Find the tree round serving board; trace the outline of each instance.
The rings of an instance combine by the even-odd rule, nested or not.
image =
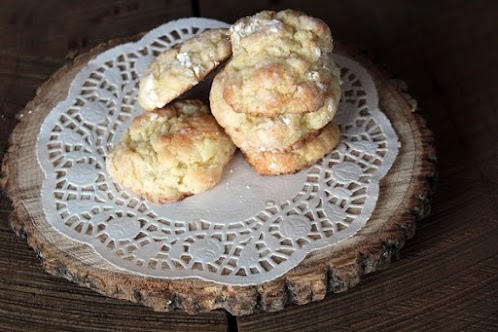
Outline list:
[[[177,203],[160,205],[150,203],[112,181],[105,169],[105,157],[134,117],[143,112],[136,102],[138,82],[149,62],[160,52],[206,29],[229,25],[215,20],[191,18],[167,23],[128,43],[112,41],[78,57],[55,73],[38,91],[36,97],[18,116],[20,122],[12,134],[12,144],[2,166],[7,176],[6,187],[14,205],[12,228],[28,235],[28,242],[39,254],[47,271],[110,296],[141,303],[160,311],[183,310],[192,314],[222,308],[235,315],[281,310],[289,303],[303,304],[322,299],[329,292],[342,292],[357,284],[362,275],[387,267],[405,241],[414,235],[416,220],[427,214],[435,175],[435,157],[431,133],[416,112],[416,102],[403,92],[401,83],[389,79],[362,56],[347,47],[335,46],[334,59],[341,70],[341,103],[335,119],[341,130],[341,143],[316,164],[293,175],[267,177],[256,175],[239,152],[226,168],[222,180],[215,188]],[[188,93],[202,98],[209,89],[208,80]]]

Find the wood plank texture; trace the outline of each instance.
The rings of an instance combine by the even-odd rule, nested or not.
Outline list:
[[[16,122],[15,116],[34,95],[38,87],[63,64],[83,52],[106,40],[134,35],[176,18],[193,15],[188,1],[92,1],[88,2],[62,1],[23,1],[3,1],[0,5],[0,151],[2,158],[8,145],[8,138]],[[200,331],[227,331],[227,313],[220,311],[194,316],[183,313],[159,314],[148,308],[127,302],[111,299],[62,279],[48,274],[41,268],[40,261],[22,238],[17,238],[9,227],[10,204],[5,192],[1,192],[0,199],[0,310],[0,331]]]
[[[387,270],[367,276],[357,287],[345,293],[328,295],[323,301],[301,306],[294,306],[278,313],[260,314],[238,318],[231,330],[252,331],[498,331],[498,247],[495,242],[498,235],[498,158],[497,151],[498,65],[497,2],[492,0],[466,1],[462,0],[420,1],[330,1],[254,0],[246,3],[223,0],[198,1],[200,15],[230,21],[263,9],[297,8],[322,18],[331,26],[335,38],[360,47],[378,64],[384,64],[389,73],[407,82],[411,93],[419,102],[420,111],[435,134],[440,176],[439,189],[434,201],[432,216],[418,223],[417,233],[401,252],[400,259]],[[5,0],[0,3],[0,158],[6,150],[7,140],[16,122],[15,115],[34,96],[36,88],[63,64],[69,52],[69,58],[106,40],[135,34],[177,17],[191,15],[190,1],[146,1],[116,0],[101,2]],[[2,191],[0,200],[0,331],[182,331],[227,331],[227,322],[224,312],[193,316],[175,312],[159,314],[141,306],[107,298],[46,273],[23,239],[16,238],[8,226],[9,200]]]
[[[498,281],[496,274],[498,266],[497,227],[498,149],[497,92],[498,39],[496,18],[498,3],[491,1],[374,1],[322,2],[320,6],[313,2],[257,0],[246,6],[220,1],[202,1],[200,15],[211,17],[227,16],[231,20],[264,8],[280,9],[288,7],[301,9],[324,19],[331,27],[335,38],[353,43],[365,50],[376,63],[385,64],[388,71],[408,84],[410,91],[418,100],[421,114],[426,118],[435,135],[438,154],[440,179],[439,190],[433,203],[433,215],[418,224],[417,234],[401,252],[400,259],[387,270],[367,277],[355,288],[345,294],[327,296],[324,301],[272,314],[259,314],[238,319],[239,331],[418,331],[498,331]]]

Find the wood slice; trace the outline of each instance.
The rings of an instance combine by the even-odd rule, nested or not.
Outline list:
[[[40,193],[43,175],[36,158],[36,139],[42,122],[53,107],[67,96],[70,83],[78,72],[90,60],[103,51],[118,44],[118,40],[101,45],[86,54],[81,55],[60,69],[37,91],[37,95],[18,116],[19,122],[11,137],[11,146],[3,162],[4,185],[15,207],[11,219],[11,225],[18,234],[27,235],[28,243],[42,259],[43,267],[51,274],[62,277],[111,297],[137,302],[159,311],[183,310],[193,314],[222,308],[235,315],[245,315],[260,311],[277,311],[292,303],[302,304],[323,299],[328,292],[343,292],[356,285],[364,274],[386,268],[408,239],[414,236],[417,220],[427,215],[435,180],[435,154],[432,134],[426,127],[425,121],[416,114],[416,102],[405,93],[403,84],[390,79],[365,58],[353,50],[342,46],[336,47],[336,52],[347,55],[360,63],[369,70],[377,86],[380,100],[380,108],[389,118],[401,141],[401,147],[397,159],[389,173],[381,181],[379,199],[375,210],[367,225],[351,238],[333,246],[313,252],[301,264],[276,280],[255,286],[228,286],[196,279],[172,280],[145,277],[120,271],[103,259],[88,246],[69,239],[52,228],[45,218],[42,208]]]

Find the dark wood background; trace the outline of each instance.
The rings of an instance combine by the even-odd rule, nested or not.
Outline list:
[[[303,306],[292,306],[283,311],[235,318],[222,311],[192,317],[181,312],[158,313],[138,305],[107,298],[42,271],[36,256],[23,239],[16,237],[9,225],[10,201],[3,191],[0,195],[0,331],[331,331],[498,331],[498,159],[497,155],[498,131],[498,1],[400,1],[396,0],[352,1],[253,0],[243,3],[225,0],[193,1],[166,0],[160,1],[117,0],[109,1],[1,0],[0,8],[0,159],[8,147],[8,138],[16,122],[15,116],[35,94],[37,88],[66,61],[106,40],[134,35],[176,18],[197,15],[233,22],[236,18],[265,9],[295,8],[321,18],[329,24],[336,39],[356,46],[395,77],[404,80],[419,103],[420,111],[434,131],[439,162],[439,189],[434,199],[432,216],[419,223],[416,236],[402,251],[398,261],[386,270],[368,276],[356,287],[344,294],[330,294],[324,301]]]

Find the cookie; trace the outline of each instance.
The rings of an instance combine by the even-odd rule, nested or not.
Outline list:
[[[108,172],[115,181],[153,202],[162,203],[177,201],[187,196],[202,192],[212,187],[220,180],[224,167],[232,157],[236,148],[230,139],[216,122],[210,113],[208,107],[198,100],[185,100],[174,102],[161,109],[153,110],[135,118],[121,140],[113,149],[106,160],[106,167]]]
[[[176,98],[184,92],[196,85],[221,63],[231,55],[231,46],[227,29],[214,29],[205,31],[181,44],[166,51],[158,55],[151,63],[141,79],[139,86],[138,103],[146,110],[151,110],[162,107]]]
[[[233,55],[226,67],[225,76],[222,87],[224,100],[235,112],[248,114],[254,116],[274,117],[283,114],[300,114],[315,111],[323,107],[331,96],[329,87],[337,78],[331,74],[330,57],[333,47],[330,29],[323,21],[293,10],[286,10],[278,12],[266,11],[238,20],[230,29],[230,36],[233,47]]]
[[[330,122],[336,113],[340,96],[339,75],[339,70],[333,70],[334,79],[327,88],[329,97],[325,99],[325,104],[317,111],[300,114],[291,113],[270,117],[255,116],[244,113],[237,113],[225,101],[223,97],[223,83],[226,78],[228,70],[224,69],[215,77],[210,93],[210,100],[212,112],[218,122],[225,130],[229,135],[237,146],[243,149],[259,149],[260,151],[275,150],[283,151],[287,149],[298,141],[320,129]],[[256,101],[254,105],[259,104]]]
[[[310,16],[302,12],[290,9],[277,12],[265,10],[251,16],[247,16],[239,19],[234,23],[230,29],[230,36],[233,50],[238,53],[241,49],[248,50],[252,48],[259,50],[261,44],[274,45],[276,41],[280,46],[288,41],[300,42],[302,46],[308,49],[303,52],[308,52],[312,58],[316,58],[320,56],[319,51],[331,52],[333,47],[333,42],[330,29],[326,23],[319,19]],[[320,50],[316,50],[317,46]]]
[[[294,173],[315,163],[325,156],[329,152],[339,143],[340,137],[339,127],[332,121],[320,131],[317,136],[307,139],[300,144],[296,144],[291,150],[284,152],[265,151],[261,152],[252,150],[242,150],[246,159],[256,172],[262,175],[272,175],[289,174]]]

